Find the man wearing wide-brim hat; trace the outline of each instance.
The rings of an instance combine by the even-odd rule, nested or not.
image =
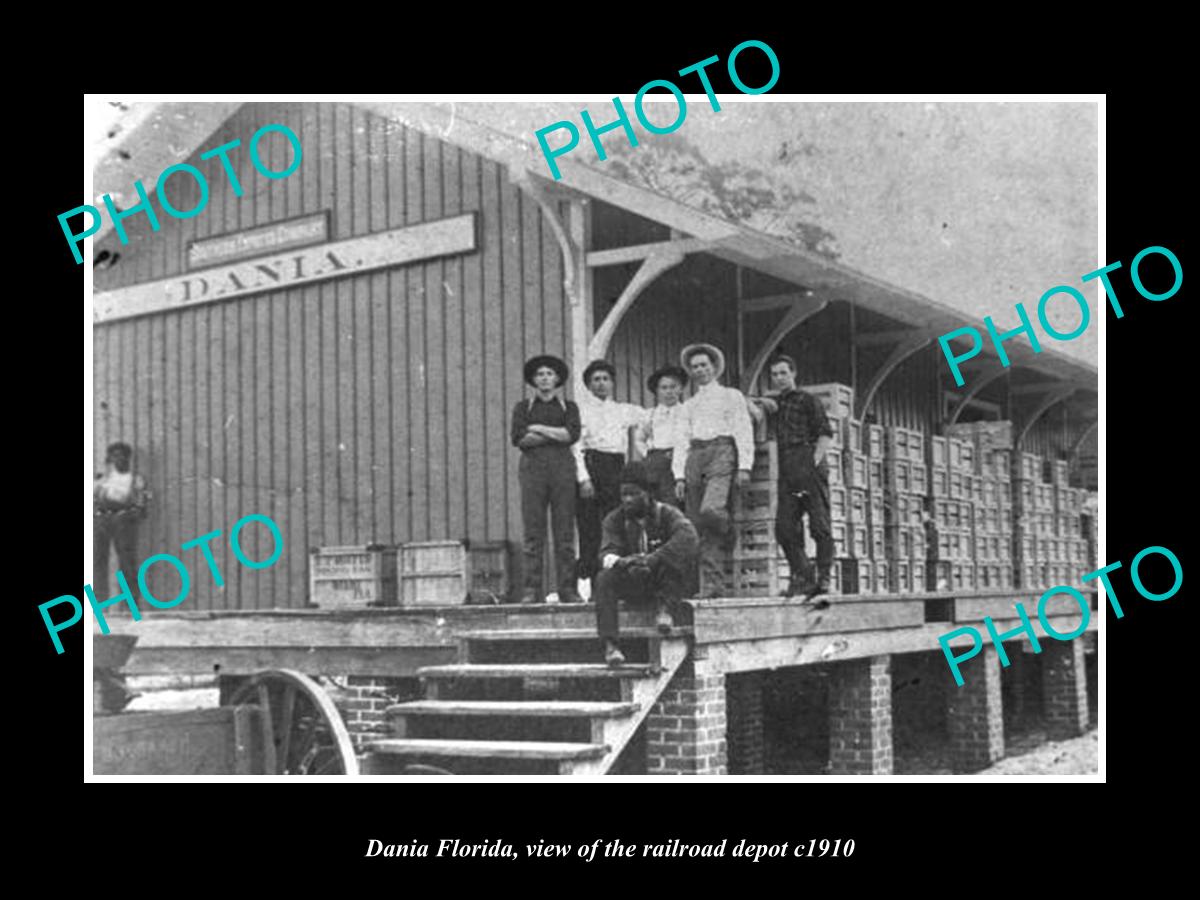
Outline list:
[[[522,451],[519,468],[524,536],[524,588],[519,599],[523,603],[544,602],[543,567],[548,510],[551,517],[560,601],[577,602],[574,522],[576,489],[576,463],[571,447],[580,437],[580,414],[576,405],[562,397],[560,391],[568,376],[568,367],[560,358],[542,354],[527,361],[524,368],[524,379],[535,391],[532,397],[517,403],[512,412],[511,442]]]
[[[733,531],[729,508],[734,478],[739,486],[749,484],[754,455],[753,428],[745,396],[736,389],[721,385],[718,380],[725,369],[725,357],[720,349],[708,343],[697,343],[684,348],[679,359],[697,387],[696,394],[685,403],[672,463],[678,497],[685,500],[687,514],[695,524],[700,536],[701,596],[715,597],[729,594],[724,575],[726,556],[732,545]]]

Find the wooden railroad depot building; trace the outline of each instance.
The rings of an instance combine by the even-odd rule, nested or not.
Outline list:
[[[289,667],[328,680],[350,698],[342,710],[370,771],[393,772],[426,761],[459,773],[892,773],[908,745],[934,739],[955,771],[979,770],[1004,756],[1006,739],[1035,724],[1056,737],[1088,728],[1098,611],[1079,640],[1006,643],[1011,666],[1001,667],[993,645],[963,666],[964,687],[954,685],[937,636],[990,614],[1001,631],[1016,628],[1015,600],[1033,610],[1045,588],[1090,570],[1084,562],[1047,584],[1045,569],[985,584],[982,570],[1020,569],[1007,550],[932,590],[911,576],[894,588],[897,568],[820,612],[765,594],[690,602],[691,620],[663,638],[636,612],[623,613],[630,663],[616,671],[600,665],[591,607],[437,606],[311,608],[308,549],[446,540],[520,542],[517,453],[508,442],[508,415],[523,393],[522,362],[538,352],[561,355],[577,376],[589,359],[604,357],[616,364],[618,399],[649,405],[645,378],[691,341],[713,341],[727,351],[726,382],[753,393],[764,387],[764,363],[778,349],[799,361],[799,384],[845,384],[854,422],[931,439],[976,420],[1012,422],[1012,462],[1035,457],[1058,472],[1054,486],[1078,503],[1096,453],[1097,371],[1050,348],[1035,356],[1025,341],[1009,342],[1010,368],[985,350],[956,389],[936,336],[979,320],[949,306],[617,179],[603,168],[562,158],[563,180],[547,181],[540,156],[523,141],[450,113],[447,104],[246,103],[194,136],[186,161],[211,176],[208,207],[190,219],[129,217],[127,246],[109,230],[95,246],[94,445],[98,471],[108,442],[128,441],[154,498],[138,538],[142,559],[259,512],[279,523],[286,545],[279,563],[259,572],[237,565],[224,538],[213,545],[225,583],[217,588],[197,556],[189,598],[178,608],[109,622],[139,640],[125,671],[134,675],[219,675],[224,691],[255,670]],[[303,164],[288,178],[268,181],[253,172],[245,144],[269,123],[283,123],[302,140]],[[218,167],[199,153],[239,138],[244,148],[230,158],[246,191],[236,198]],[[281,172],[292,158],[285,139],[261,144],[267,167]],[[879,548],[847,546],[862,572],[884,572]],[[200,200],[189,178],[171,182],[172,205],[189,210]],[[272,550],[265,532],[246,540],[246,554],[260,560]],[[1060,632],[1071,632],[1081,613],[1055,604]],[[173,597],[174,587],[157,567],[149,585]],[[162,117],[191,108],[163,103]]]

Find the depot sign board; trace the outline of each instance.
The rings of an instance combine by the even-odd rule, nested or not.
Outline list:
[[[94,321],[105,322],[243,296],[268,290],[300,287],[343,275],[356,274],[381,268],[474,251],[478,245],[475,212],[351,239],[196,271],[183,275],[95,294]]]

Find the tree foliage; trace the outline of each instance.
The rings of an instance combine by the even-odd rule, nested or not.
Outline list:
[[[792,184],[795,173],[787,163],[797,152],[806,154],[811,148],[793,149],[790,141],[783,141],[772,157],[781,164],[766,171],[735,160],[721,163],[712,163],[700,149],[676,133],[644,141],[634,148],[615,142],[608,163],[619,177],[721,218],[794,242],[807,249],[832,259],[840,256],[836,236],[811,220],[816,202],[813,196]]]

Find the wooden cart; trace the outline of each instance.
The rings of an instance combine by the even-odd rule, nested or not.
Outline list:
[[[93,722],[93,759],[95,775],[206,775],[210,774],[271,775],[358,775],[358,767],[351,739],[331,698],[313,679],[292,669],[269,670],[255,673],[221,707],[178,712],[117,712],[105,715],[104,710],[119,710],[132,698],[118,673],[132,651],[135,638],[97,635],[94,645],[95,703]]]

